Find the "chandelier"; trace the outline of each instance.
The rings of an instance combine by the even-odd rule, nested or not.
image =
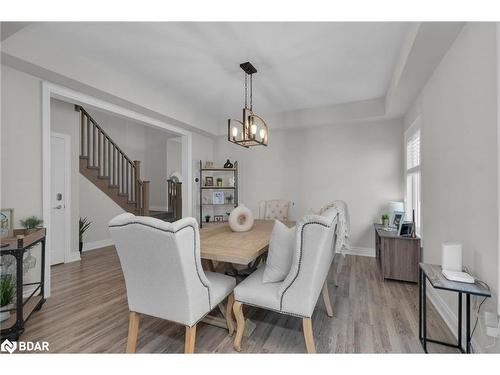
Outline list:
[[[253,65],[249,62],[246,62],[239,65],[245,73],[245,105],[243,109],[243,117],[242,121],[234,119],[228,119],[228,141],[239,145],[246,148],[260,145],[267,146],[268,142],[268,127],[264,120],[253,112],[253,94],[252,77],[257,71]],[[250,82],[250,95],[248,95],[248,79]],[[250,104],[248,107],[248,97]]]

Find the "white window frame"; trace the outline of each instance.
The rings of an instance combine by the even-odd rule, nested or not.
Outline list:
[[[422,219],[423,215],[422,213],[423,209],[422,205],[423,199],[422,185],[423,187],[422,178],[422,137],[421,116],[418,116],[413,122],[411,126],[405,131],[404,136],[404,195],[405,211],[408,206],[407,198],[408,188],[408,176],[415,173],[419,172],[419,179],[420,201],[419,224],[418,222],[419,232],[418,234],[422,239],[423,235],[423,221]],[[419,165],[411,168],[407,170],[407,146],[408,142],[418,131],[420,134],[420,156]],[[411,220],[411,212],[406,212],[406,220]]]

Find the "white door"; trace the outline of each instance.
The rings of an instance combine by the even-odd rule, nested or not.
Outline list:
[[[66,193],[65,189],[66,185],[66,163],[65,159],[67,154],[67,148],[69,144],[66,137],[53,134],[51,136],[51,230],[51,250],[51,265],[65,262],[65,256],[66,236],[70,235],[66,227]]]

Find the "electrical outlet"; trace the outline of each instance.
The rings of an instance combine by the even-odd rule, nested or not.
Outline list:
[[[485,311],[484,315],[485,319],[485,324],[487,327],[498,328],[499,325],[498,316],[496,313]]]
[[[486,329],[486,334],[491,337],[499,338],[500,336],[500,328],[496,327],[491,327],[487,326]]]

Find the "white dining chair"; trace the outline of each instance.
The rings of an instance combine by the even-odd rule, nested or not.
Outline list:
[[[289,219],[289,212],[292,202],[288,200],[268,200],[259,202],[259,219],[268,220],[272,220],[276,219],[281,221],[285,221]]]
[[[243,305],[250,305],[301,318],[303,322],[303,332],[308,353],[315,353],[315,347],[313,335],[311,318],[320,293],[322,293],[328,316],[333,317],[333,311],[328,292],[327,277],[333,257],[332,245],[335,240],[335,229],[337,222],[337,216],[327,217],[316,215],[307,215],[297,222],[295,245],[291,269],[283,282],[263,283],[263,275],[266,265],[259,268],[234,289],[234,311],[237,323],[237,330],[234,342],[234,346],[237,351],[241,351],[241,343],[245,326],[245,319],[243,313]]]
[[[127,353],[135,352],[139,323],[139,313],[164,319],[186,326],[185,343],[185,353],[194,353],[197,323],[209,312],[220,304],[223,300],[227,298],[226,319],[230,336],[235,328],[231,316],[231,308],[234,300],[232,292],[236,283],[234,278],[218,273],[204,271],[201,264],[200,253],[200,241],[198,225],[194,218],[185,218],[173,223],[169,223],[154,218],[135,216],[129,212],[113,218],[108,225],[119,257],[125,280],[129,310],[129,329],[127,347]]]

